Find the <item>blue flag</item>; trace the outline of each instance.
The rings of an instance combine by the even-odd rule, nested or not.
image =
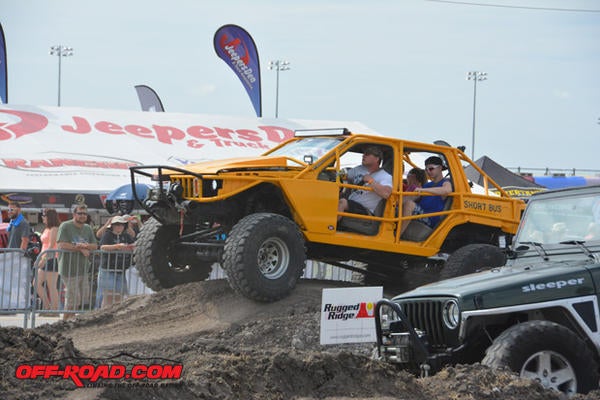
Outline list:
[[[262,117],[261,94],[259,59],[255,43],[249,33],[239,26],[229,24],[221,27],[217,30],[214,36],[214,47],[218,56],[225,61],[239,78],[246,90],[249,96],[258,117]]]
[[[8,95],[7,72],[7,63],[6,50],[5,39],[3,31],[1,24],[0,25],[0,103],[6,104],[8,101]]]

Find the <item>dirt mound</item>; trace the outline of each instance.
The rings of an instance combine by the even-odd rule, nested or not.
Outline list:
[[[223,280],[188,284],[151,295],[133,297],[113,308],[89,313],[69,322],[43,326],[33,330],[14,328],[0,329],[0,355],[3,369],[0,378],[0,398],[8,400],[25,398],[118,399],[175,398],[182,399],[416,399],[560,399],[559,394],[542,388],[534,382],[519,379],[509,371],[493,371],[479,365],[449,367],[433,377],[418,378],[385,363],[371,359],[373,344],[358,344],[323,346],[319,345],[321,292],[324,287],[341,287],[341,282],[302,281],[292,295],[278,302],[266,304],[252,302],[235,294]],[[49,361],[60,365],[118,363],[130,367],[141,362],[147,365],[170,362],[183,364],[182,378],[175,380],[160,380],[146,386],[132,381],[104,381],[94,387],[77,388],[72,380],[54,377],[49,379],[21,380],[15,378],[16,367],[36,360]],[[600,399],[599,393],[591,393],[579,399]]]

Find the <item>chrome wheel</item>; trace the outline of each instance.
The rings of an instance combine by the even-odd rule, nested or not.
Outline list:
[[[275,237],[271,237],[264,241],[258,250],[257,257],[257,264],[259,269],[263,276],[269,279],[276,279],[284,275],[288,268],[290,257],[290,253],[288,248],[284,241]]]

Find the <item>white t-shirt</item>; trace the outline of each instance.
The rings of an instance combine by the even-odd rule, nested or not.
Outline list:
[[[372,213],[382,198],[382,197],[377,194],[373,191],[363,190],[353,190],[348,199],[359,203],[369,210]],[[362,178],[370,172],[362,165],[349,169],[347,177],[348,182],[355,185],[366,185]],[[382,169],[370,174],[370,176],[378,183],[385,186],[392,186],[392,177],[389,173]]]

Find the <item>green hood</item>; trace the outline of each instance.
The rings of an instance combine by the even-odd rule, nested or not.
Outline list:
[[[595,264],[590,260],[579,260],[577,261],[540,262],[510,267],[503,267],[433,283],[396,296],[393,300],[403,300],[419,298],[456,297],[461,303],[461,310],[468,310],[499,307],[540,302],[578,296],[583,296],[595,293],[592,270],[597,270],[596,274],[600,273],[600,264]]]

